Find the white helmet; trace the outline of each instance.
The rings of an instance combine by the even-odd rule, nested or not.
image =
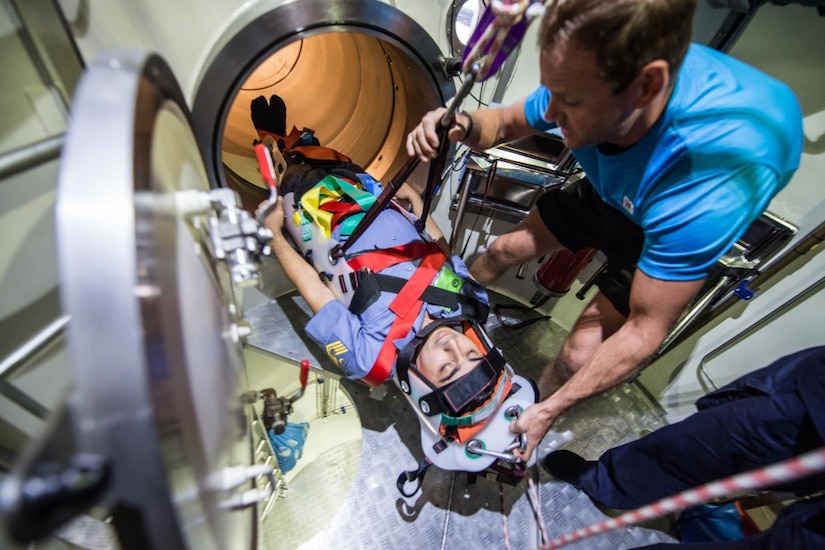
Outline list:
[[[445,426],[448,430],[478,424],[485,420],[495,412],[499,404],[507,397],[513,376],[512,370],[475,320],[462,317],[435,320],[422,329],[399,353],[396,365],[396,375],[401,388],[424,415]],[[434,330],[444,326],[453,326],[475,341],[486,354],[470,372],[442,387],[436,387],[416,367],[416,359],[423,343]]]

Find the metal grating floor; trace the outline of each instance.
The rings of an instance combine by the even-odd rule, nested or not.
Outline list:
[[[527,493],[526,479],[511,487],[480,476],[472,482],[466,473],[429,469],[416,496],[404,498],[395,486],[402,471],[415,469],[422,457],[418,422],[406,399],[394,385],[385,384],[386,392],[379,401],[364,384],[341,379],[341,386],[349,393],[363,425],[360,446],[355,442],[337,447],[305,467],[289,486],[286,497],[277,502],[262,528],[262,549],[426,549],[505,548],[505,532],[513,549],[531,549],[539,547],[539,530]],[[558,431],[571,430],[576,438],[565,447],[586,457],[597,458],[605,449],[638,438],[641,433],[663,425],[658,410],[637,386],[628,384],[592,399],[565,413],[553,427]],[[303,334],[299,327],[309,318],[309,310],[301,298],[291,293],[253,307],[246,315],[254,330],[247,345],[265,353],[295,361],[307,357],[323,368],[329,368],[322,351]],[[548,318],[518,329],[506,328],[492,314],[487,325],[488,333],[518,374],[535,379],[557,350],[567,333]],[[597,508],[586,496],[568,484],[556,480],[537,466],[530,470],[538,490],[542,514],[550,540],[608,518],[604,510]],[[624,528],[569,545],[573,549],[606,549],[635,548],[659,542],[675,542],[671,521],[664,519],[643,527]],[[511,303],[501,296],[492,296],[497,303]],[[545,443],[539,447],[539,456],[545,455]]]

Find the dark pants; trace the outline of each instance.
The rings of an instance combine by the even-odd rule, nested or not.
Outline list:
[[[778,360],[769,366],[746,375],[697,401],[698,412],[679,423],[664,427],[638,440],[605,452],[597,462],[589,462],[577,485],[594,500],[613,508],[634,509],[705,483],[785,460],[825,445],[825,434],[822,430],[825,400],[825,346],[801,351]],[[825,548],[825,499],[792,505],[780,517],[774,529],[790,537],[810,536]],[[797,482],[772,488],[786,491],[811,493],[825,488],[825,473],[819,473]],[[787,548],[809,548],[790,544]],[[725,548],[740,548],[726,543]],[[792,536],[782,529],[796,532]],[[763,534],[759,537],[780,536]]]
[[[593,248],[603,252],[607,260],[606,268],[595,279],[595,284],[619,312],[625,316],[629,316],[629,295],[634,271],[644,244],[644,234],[640,227],[621,212],[606,204],[598,195],[586,177],[563,188],[552,188],[542,195],[537,202],[537,208],[545,225],[563,246],[574,252],[586,248]]]

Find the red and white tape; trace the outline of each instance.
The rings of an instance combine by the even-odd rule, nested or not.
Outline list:
[[[599,534],[629,525],[635,525],[641,522],[662,517],[670,513],[693,506],[706,503],[718,498],[728,496],[738,491],[763,488],[803,478],[815,473],[825,471],[825,446],[818,449],[788,460],[709,483],[686,491],[616,517],[575,531],[553,540],[542,546],[541,550],[552,549]]]

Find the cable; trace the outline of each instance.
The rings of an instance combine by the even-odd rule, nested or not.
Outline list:
[[[508,514],[506,512],[505,499],[503,483],[499,481],[499,489],[500,503],[502,522],[502,526],[504,538],[504,546],[505,550],[511,550],[511,546],[509,534],[508,518]]]
[[[641,522],[663,517],[671,513],[690,507],[703,504],[738,491],[757,489],[797,480],[813,474],[825,471],[825,446],[820,448],[787,460],[699,486],[660,500],[654,503],[597,524],[592,525],[567,534],[541,546],[541,550],[554,549],[599,534],[630,525],[636,525]]]
[[[536,520],[540,530],[541,540],[542,544],[546,544],[549,539],[548,533],[541,512],[541,502],[538,494],[536,485],[532,478],[533,477],[528,477],[528,493],[534,512],[536,516]]]
[[[541,320],[551,319],[551,315],[541,315],[513,323],[509,323],[505,321],[502,311],[506,309],[529,312],[529,311],[533,311],[545,304],[549,298],[549,296],[545,296],[531,307],[520,305],[507,305],[495,304],[493,307],[493,311],[501,325],[505,327],[505,328],[516,329],[522,328]]]

